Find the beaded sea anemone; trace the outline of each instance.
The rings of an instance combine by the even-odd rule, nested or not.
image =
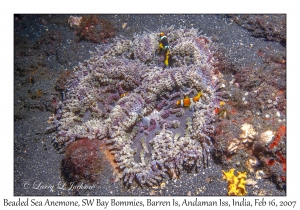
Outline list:
[[[182,169],[199,168],[206,164],[212,144],[209,135],[215,130],[211,123],[214,118],[214,111],[219,105],[221,92],[218,92],[219,86],[219,74],[215,72],[213,55],[215,48],[210,38],[200,34],[194,29],[175,29],[171,27],[162,29],[168,38],[172,57],[171,64],[168,68],[164,67],[164,55],[157,53],[160,31],[135,35],[132,40],[118,37],[113,44],[99,46],[96,52],[92,52],[92,57],[76,66],[73,78],[68,80],[64,101],[61,103],[53,122],[53,126],[57,128],[56,142],[63,147],[73,142],[84,138],[97,139],[107,145],[111,154],[113,154],[119,172],[117,178],[128,184],[135,180],[141,184],[152,185],[157,184],[164,176],[168,175],[173,179],[177,178]],[[182,99],[188,99],[190,104],[185,107],[180,103],[175,103]],[[198,100],[191,100],[198,95]]]

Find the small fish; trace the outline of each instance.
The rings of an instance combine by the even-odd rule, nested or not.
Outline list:
[[[168,44],[168,40],[167,38],[163,32],[162,31],[159,35],[160,37],[159,48],[162,50],[164,50],[165,58],[164,62],[165,66],[169,66],[169,61],[171,57],[169,43]]]
[[[131,92],[126,92],[121,94],[120,95],[121,99],[122,98],[129,95],[130,93]]]
[[[195,102],[199,101],[200,98],[202,94],[201,92],[198,92],[197,96],[196,96],[192,98],[189,98],[187,95],[184,99],[178,100],[176,101],[176,105],[179,106],[184,107],[182,106],[186,107],[189,107],[191,105],[192,101]]]
[[[167,38],[163,32],[162,32],[158,35],[160,35],[160,39],[159,46],[161,49],[165,50],[169,49],[168,39]]]

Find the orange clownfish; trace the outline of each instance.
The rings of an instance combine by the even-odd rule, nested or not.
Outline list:
[[[167,66],[169,65],[169,60],[171,55],[170,54],[170,49],[167,37],[165,35],[162,31],[159,35],[160,37],[159,48],[163,50],[164,50],[165,56],[164,64]]]
[[[162,32],[159,34],[160,38],[159,47],[164,50],[170,49],[169,48],[168,39],[167,38],[163,32]]]
[[[122,98],[129,95],[131,93],[127,92],[124,92],[126,93],[123,93],[119,96]]]
[[[184,99],[178,100],[176,101],[176,105],[179,106],[183,107],[183,106],[187,107],[190,106],[190,105],[192,101],[195,102],[199,101],[200,98],[202,94],[201,92],[198,92],[197,96],[196,96],[192,98],[188,98],[188,97],[187,95]]]

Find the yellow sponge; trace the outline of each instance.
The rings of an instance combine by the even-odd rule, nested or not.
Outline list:
[[[224,176],[222,178],[228,182],[228,195],[235,195],[242,196],[246,194],[247,194],[247,192],[245,188],[246,182],[245,180],[246,176],[246,172],[242,173],[243,172],[237,172],[238,174],[236,177],[234,174],[234,170],[236,169],[231,169],[227,172],[226,173],[223,169],[222,171]]]

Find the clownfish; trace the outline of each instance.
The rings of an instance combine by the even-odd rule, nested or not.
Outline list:
[[[167,37],[165,35],[162,31],[159,35],[160,37],[159,48],[163,50],[164,50],[165,58],[164,62],[165,66],[169,66],[169,60],[171,55],[170,54],[170,49]]]
[[[129,95],[130,93],[129,92],[125,92],[125,93],[120,94],[121,99],[122,98]]]
[[[169,48],[168,39],[167,38],[163,32],[162,32],[159,34],[160,38],[159,47],[164,50],[170,49]]]
[[[195,102],[199,101],[200,98],[202,94],[201,92],[198,92],[197,96],[196,96],[192,98],[189,98],[187,95],[184,99],[178,100],[176,101],[176,105],[179,106],[184,107],[182,106],[186,107],[190,106],[190,105],[192,101]]]

